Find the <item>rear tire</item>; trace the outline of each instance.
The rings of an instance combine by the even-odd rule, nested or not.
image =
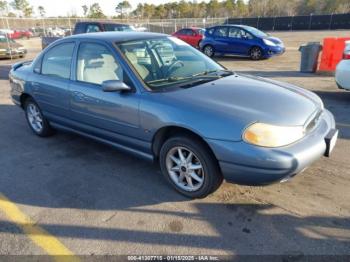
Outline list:
[[[204,45],[203,52],[203,53],[207,55],[209,57],[213,57],[215,53],[214,48],[210,45],[206,45],[205,47]]]
[[[263,55],[263,52],[261,48],[259,47],[252,47],[250,51],[250,58],[253,60],[261,60]]]
[[[33,99],[29,97],[25,100],[24,107],[26,118],[29,126],[33,132],[37,135],[41,137],[47,137],[53,134],[55,132],[54,131],[49,124],[49,123],[43,115],[41,110],[37,104]]]
[[[216,190],[221,185],[223,178],[216,159],[213,155],[208,147],[201,141],[199,139],[187,136],[177,136],[168,139],[162,146],[160,153],[160,166],[162,173],[166,179],[177,191],[186,196],[192,198],[203,198]]]

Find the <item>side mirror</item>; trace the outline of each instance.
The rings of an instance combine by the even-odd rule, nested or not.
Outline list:
[[[130,91],[131,89],[128,85],[123,82],[119,80],[107,80],[102,83],[102,90],[105,92],[123,92]]]

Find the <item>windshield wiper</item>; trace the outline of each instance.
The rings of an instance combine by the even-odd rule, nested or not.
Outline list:
[[[190,76],[185,76],[171,77],[160,79],[149,81],[146,83],[151,84],[161,82],[165,82],[165,81],[169,82],[173,82],[187,80],[193,80],[200,79],[198,80],[205,79],[215,79],[223,77],[225,75],[231,75],[235,73],[231,71],[224,69],[221,69],[217,70],[208,70],[201,72],[195,74]],[[215,73],[219,73],[221,72],[225,73],[220,75],[218,74],[212,74]]]

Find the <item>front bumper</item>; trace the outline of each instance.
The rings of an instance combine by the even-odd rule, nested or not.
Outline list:
[[[278,46],[274,47],[269,47],[265,48],[264,57],[268,58],[269,57],[280,55],[283,55],[281,54],[285,53],[285,47],[283,46]]]
[[[279,148],[267,148],[251,145],[242,141],[238,142],[233,142],[209,139],[207,141],[218,159],[221,170],[226,180],[234,183],[248,185],[261,185],[268,184],[288,179],[293,176],[301,172],[326,153],[327,146],[325,140],[328,133],[335,128],[335,122],[332,114],[328,111],[324,110],[320,118],[317,126],[301,140],[291,145]]]

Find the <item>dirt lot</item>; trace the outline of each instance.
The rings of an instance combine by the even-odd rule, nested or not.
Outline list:
[[[251,254],[294,255],[299,258],[305,255],[344,254],[350,255],[350,106],[350,92],[337,90],[333,77],[314,74],[303,74],[298,72],[300,56],[298,49],[299,45],[308,41],[319,41],[326,36],[350,36],[350,31],[322,32],[283,32],[273,34],[285,41],[287,51],[284,55],[268,60],[254,62],[247,59],[228,57],[215,57],[219,62],[236,71],[267,77],[296,84],[313,91],[322,97],[326,106],[335,116],[340,133],[340,138],[331,158],[322,158],[303,173],[286,183],[262,187],[248,187],[225,184],[214,194],[202,200],[189,200],[175,193],[162,178],[157,167],[92,141],[69,134],[59,133],[48,139],[36,138],[26,125],[23,112],[10,102],[7,75],[11,61],[0,60],[0,193],[4,195],[37,225],[44,229],[75,254],[230,254]],[[31,240],[36,233],[21,230],[16,221],[0,210],[0,254],[46,254]],[[28,57],[32,57],[40,50],[39,40],[22,40],[30,51]]]

